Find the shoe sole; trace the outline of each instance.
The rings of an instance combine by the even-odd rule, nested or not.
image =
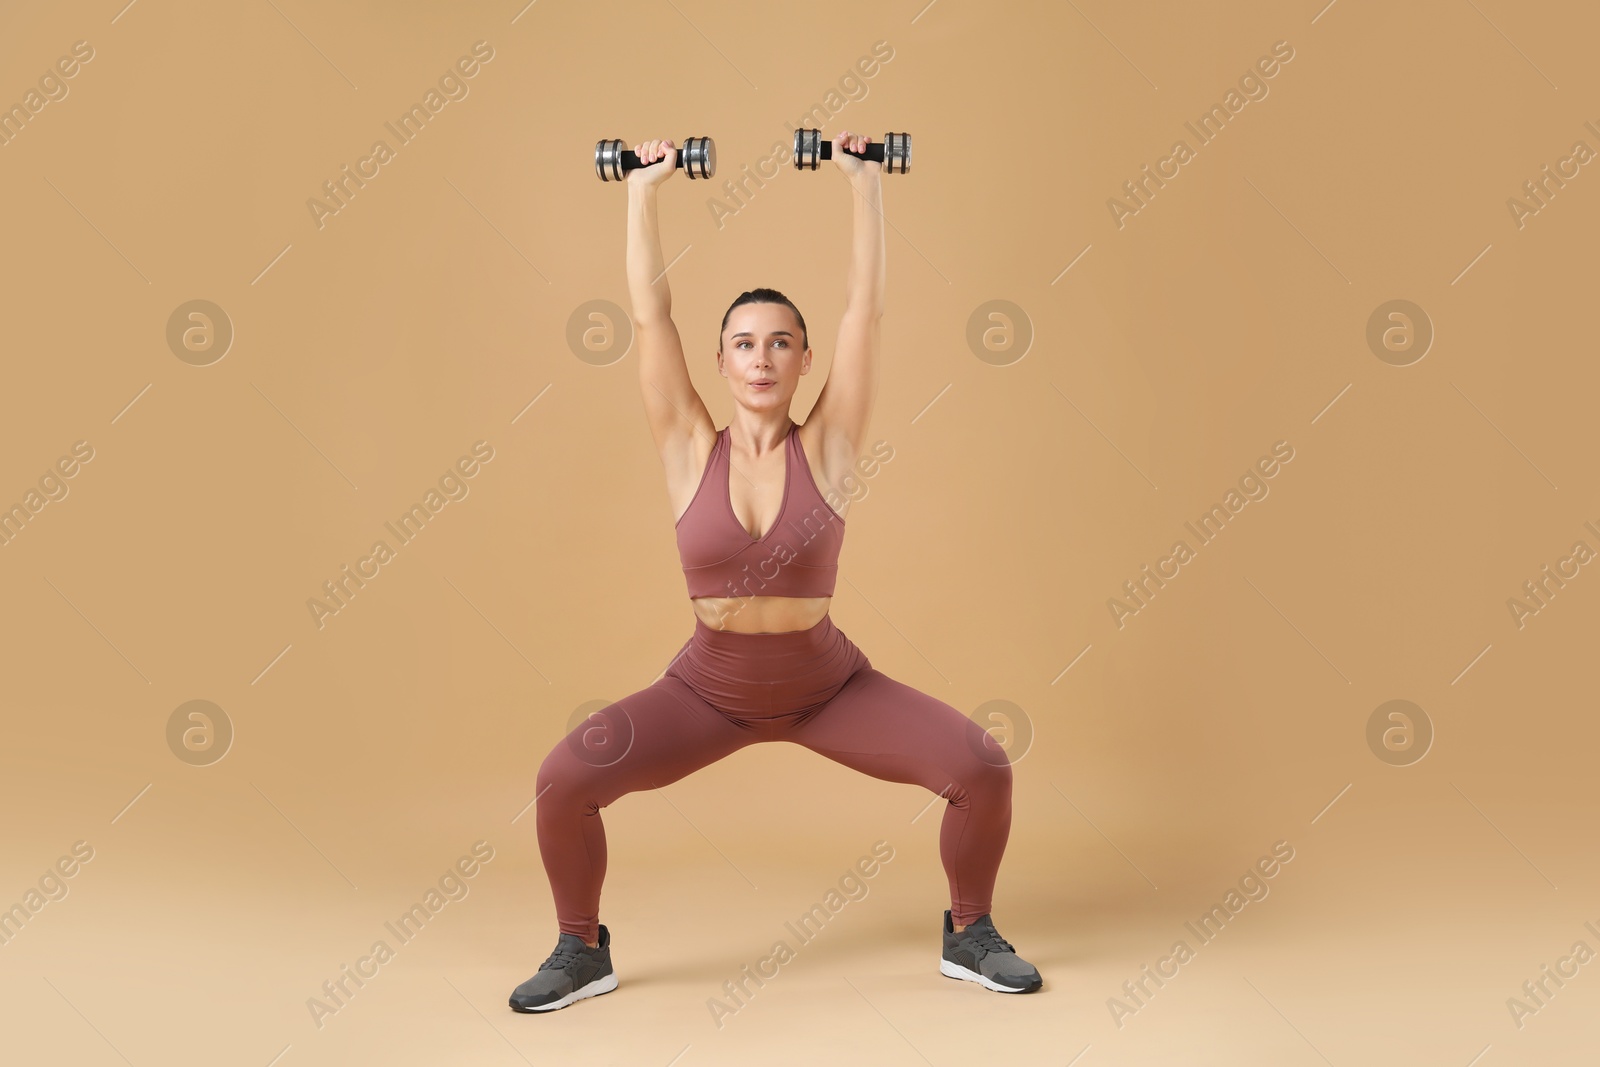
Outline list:
[[[613,972],[603,977],[595,980],[556,1001],[536,1006],[522,1006],[513,1001],[509,1004],[513,1009],[522,1013],[539,1013],[563,1008],[577,1001],[609,992],[618,987],[617,975]]]
[[[1020,988],[1001,985],[986,977],[958,964],[941,958],[940,969],[943,976],[977,983],[993,991],[1004,993],[1026,993],[1039,989],[1038,985]]]

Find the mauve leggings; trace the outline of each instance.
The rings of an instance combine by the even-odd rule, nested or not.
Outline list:
[[[754,634],[715,630],[696,618],[696,629],[659,681],[613,703],[573,729],[545,758],[537,775],[537,835],[561,931],[597,941],[599,900],[608,857],[600,810],[628,792],[665,786],[748,745],[766,741],[791,741],[882,780],[920,785],[948,800],[940,830],[940,853],[949,884],[953,922],[965,925],[990,911],[995,880],[1010,829],[1012,770],[1007,755],[979,725],[949,704],[882,674],[827,616],[809,630]]]

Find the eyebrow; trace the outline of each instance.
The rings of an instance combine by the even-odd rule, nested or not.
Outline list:
[[[791,337],[795,336],[789,331],[785,330],[780,330],[772,332],[771,336],[782,336]],[[752,337],[756,335],[748,331],[741,331],[731,336],[734,338],[745,337]]]

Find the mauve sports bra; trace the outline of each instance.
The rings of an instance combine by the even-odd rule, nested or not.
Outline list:
[[[729,490],[729,429],[720,429],[695,495],[676,525],[676,538],[690,598],[736,596],[832,597],[846,522],[828,505],[812,477],[798,433],[798,424],[792,424],[786,442],[784,498],[777,518],[764,536],[756,539],[746,531],[734,513]]]

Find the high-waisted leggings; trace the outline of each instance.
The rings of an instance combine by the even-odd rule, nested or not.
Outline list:
[[[790,741],[878,779],[919,785],[946,799],[939,840],[942,863],[948,878],[953,923],[968,924],[990,911],[996,876],[1010,830],[1012,769],[1004,749],[974,721],[949,704],[880,673],[828,616],[809,629],[778,633],[744,633],[714,629],[701,621],[660,679],[583,720],[545,757],[537,776],[537,836],[552,891],[560,931],[597,941],[599,903],[608,854],[600,810],[628,792],[665,786],[748,745],[768,741]]]

